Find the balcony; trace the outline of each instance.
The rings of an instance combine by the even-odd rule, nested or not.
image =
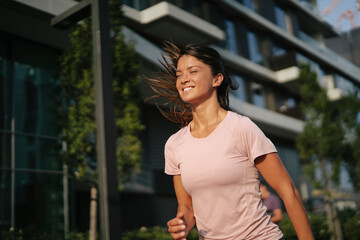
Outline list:
[[[296,56],[295,52],[291,51],[283,55],[269,58],[269,66],[275,73],[276,77],[276,81],[280,84],[287,86],[287,88],[293,92],[297,92],[297,88],[296,81],[297,80],[299,76],[300,70],[297,66]]]
[[[141,11],[139,11],[124,4],[122,9],[124,14],[126,24],[132,28],[160,40],[169,40],[178,45],[184,45],[189,43],[189,36],[191,36],[191,40],[193,43],[204,44],[208,44],[225,40],[225,33],[221,29],[214,25],[167,2],[161,2]]]
[[[275,136],[284,137],[295,139],[298,134],[302,132],[304,125],[303,121],[295,118],[284,115],[285,114],[275,112],[270,110],[257,107],[255,105],[244,102],[238,99],[231,94],[229,98],[230,102],[230,107],[237,112],[243,115],[247,116],[256,122],[262,130],[266,132]]]
[[[335,87],[335,83],[334,76],[330,74],[329,75],[325,75],[324,77],[327,87],[327,96],[330,101],[336,101],[338,100],[344,95],[342,90],[338,88]]]
[[[249,10],[241,4],[233,0],[224,0],[220,1],[227,7],[232,10],[236,14],[242,16],[245,20],[258,28],[265,30],[271,34],[275,37],[287,42],[290,48],[294,48],[298,52],[317,61],[322,64],[334,69],[347,78],[360,82],[360,68],[354,64],[333,52],[325,47],[318,44],[314,44],[308,43],[301,39],[289,34],[279,27],[273,23],[256,13]],[[299,5],[298,1],[291,0],[287,2],[295,5]],[[303,9],[304,7],[300,8]]]

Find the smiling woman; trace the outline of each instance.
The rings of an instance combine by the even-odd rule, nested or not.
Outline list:
[[[223,79],[223,75],[219,73],[215,76],[212,75],[210,67],[196,58],[190,55],[185,55],[180,58],[178,62],[176,74],[177,78],[176,86],[182,100],[187,103],[191,104],[194,106],[198,103],[205,101],[211,102],[212,101],[217,101],[216,88],[222,83]]]
[[[192,44],[188,45],[181,49],[169,42],[164,42],[164,48],[165,54],[161,63],[165,69],[157,78],[148,78],[146,79],[156,94],[150,99],[157,98],[161,98],[167,100],[164,106],[166,110],[160,109],[163,115],[170,120],[183,126],[186,126],[193,118],[190,103],[181,98],[181,93],[184,91],[179,91],[178,85],[188,84],[188,87],[193,88],[193,86],[188,83],[194,84],[193,81],[184,80],[184,77],[193,76],[205,73],[211,75],[212,78],[218,79],[216,84],[219,84],[218,80],[222,79],[219,86],[214,86],[217,88],[216,91],[217,100],[222,108],[226,110],[230,110],[228,93],[230,88],[236,90],[238,87],[237,83],[233,80],[227,71],[223,62],[218,52],[209,47]],[[179,61],[181,65],[178,64]]]
[[[165,146],[165,173],[173,176],[174,186],[178,204],[177,215],[167,223],[169,232],[174,240],[186,240],[190,230],[196,225],[200,240],[229,240],[252,239],[275,240],[282,239],[283,235],[278,226],[270,221],[270,216],[266,214],[266,207],[262,205],[259,183],[259,177],[260,173],[283,200],[298,236],[300,240],[312,240],[313,238],[309,222],[301,201],[300,196],[277,154],[275,146],[249,118],[230,111],[228,94],[229,88],[236,89],[236,85],[227,72],[220,56],[214,49],[205,46],[193,45],[188,45],[181,49],[170,43],[165,43],[165,51],[167,55],[163,57],[163,65],[167,71],[158,78],[148,80],[158,97],[162,97],[168,100],[173,105],[168,111],[162,110],[163,114],[171,120],[182,124],[182,128],[170,137]]]

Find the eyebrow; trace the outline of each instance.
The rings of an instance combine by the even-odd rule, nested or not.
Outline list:
[[[187,71],[188,70],[195,67],[201,68],[201,66],[195,65],[187,67]],[[181,70],[176,70],[176,72],[181,72]]]

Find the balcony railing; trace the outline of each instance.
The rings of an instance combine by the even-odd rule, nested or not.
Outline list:
[[[323,56],[327,59],[331,60],[333,63],[341,69],[348,73],[352,76],[356,76],[359,78],[357,79],[360,83],[359,79],[360,73],[360,68],[351,62],[345,59],[341,56],[326,47],[326,46],[322,45],[317,41],[305,33],[304,32],[300,32],[299,38],[317,51]]]

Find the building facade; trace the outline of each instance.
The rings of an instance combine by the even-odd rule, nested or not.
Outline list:
[[[360,27],[358,27],[340,35],[340,36],[333,37],[331,38],[325,39],[326,46],[327,46],[335,52],[342,56],[346,59],[354,63],[358,66],[360,66],[360,49],[358,48],[358,44],[360,41]]]
[[[315,1],[285,0],[174,0],[170,1],[148,0],[123,0],[124,34],[141,58],[141,75],[151,76],[156,73],[154,69],[160,68],[161,48],[162,41],[167,40],[181,46],[190,43],[206,44],[219,51],[234,78],[239,84],[239,89],[230,93],[230,105],[233,110],[252,119],[274,143],[284,164],[306,202],[310,197],[295,146],[295,138],[302,130],[304,123],[299,107],[299,95],[296,85],[300,62],[308,62],[317,73],[319,83],[327,90],[329,98],[336,100],[347,92],[360,87],[360,68],[326,47],[324,39],[339,36],[338,32],[325,22],[317,13]],[[1,148],[0,163],[1,188],[0,193],[0,225],[4,228],[13,226],[29,233],[50,233],[57,239],[69,230],[85,231],[88,225],[89,193],[86,187],[76,186],[69,191],[68,179],[64,176],[60,153],[63,147],[60,138],[61,121],[56,117],[62,100],[56,98],[60,80],[57,76],[59,56],[67,44],[67,31],[50,28],[50,18],[76,5],[74,0],[46,0],[36,1],[18,0],[0,2],[0,144]],[[154,105],[144,101],[142,108],[143,123],[147,126],[141,137],[144,147],[142,170],[121,194],[121,207],[124,229],[146,226],[159,225],[165,226],[167,221],[175,215],[177,206],[172,184],[172,178],[164,174],[164,145],[168,137],[180,128],[162,117]],[[145,82],[141,88],[144,99],[151,94]]]

